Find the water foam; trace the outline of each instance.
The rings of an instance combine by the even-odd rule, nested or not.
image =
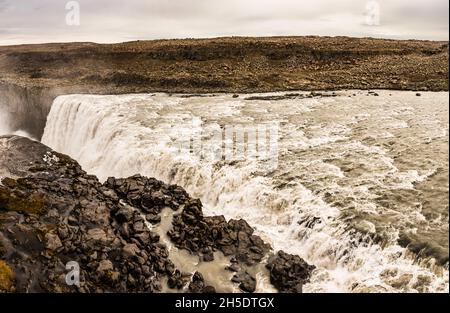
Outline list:
[[[400,170],[386,148],[373,143],[380,138],[390,141],[395,132],[407,129],[410,125],[402,119],[403,114],[408,114],[412,108],[378,111],[373,102],[364,103],[368,97],[360,96],[348,105],[361,105],[360,109],[349,115],[342,99],[311,99],[256,103],[232,98],[228,95],[204,98],[185,98],[159,94],[151,95],[96,96],[76,95],[58,97],[51,108],[42,142],[56,150],[73,156],[88,171],[105,180],[108,176],[125,177],[138,173],[181,185],[191,194],[202,199],[207,215],[223,215],[227,218],[243,218],[256,228],[256,232],[276,249],[299,255],[317,267],[311,282],[304,287],[304,292],[397,291],[448,291],[448,270],[435,265],[431,258],[417,263],[407,250],[397,245],[398,231],[389,227],[388,239],[380,244],[374,243],[371,235],[377,231],[377,225],[370,219],[361,220],[361,216],[377,216],[381,213],[386,215],[387,208],[378,206],[372,188],[412,188],[416,182],[424,180],[430,175],[414,170]],[[282,126],[280,141],[280,167],[275,171],[264,171],[253,159],[235,162],[202,160],[187,154],[176,154],[172,145],[178,136],[192,127],[191,120],[200,120],[203,127],[233,123],[253,123],[271,119],[279,121]],[[384,128],[372,136],[360,135],[361,127],[378,113],[380,119],[387,120],[388,137]],[[342,118],[313,114],[327,106],[343,106]],[[399,92],[396,96],[400,104],[404,96]],[[328,201],[326,197],[339,198],[339,201]],[[413,217],[418,214],[411,212],[408,216]],[[447,94],[440,99],[445,103]]]

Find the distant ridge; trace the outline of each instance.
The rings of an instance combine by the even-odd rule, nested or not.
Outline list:
[[[357,89],[386,89],[448,91],[448,42],[438,41],[402,40],[338,37],[309,37],[229,37],[209,39],[189,39],[138,41],[116,44],[72,43],[8,46],[0,47],[0,83],[29,87],[56,88],[76,92],[119,93],[142,92],[260,92],[290,90]]]

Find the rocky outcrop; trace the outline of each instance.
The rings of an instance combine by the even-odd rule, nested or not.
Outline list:
[[[239,286],[242,291],[249,292],[254,292],[256,289],[256,284],[257,284],[256,280],[252,275],[245,271],[240,271],[239,273],[233,276],[232,281],[239,284]]]
[[[190,292],[215,292],[215,288],[206,283],[201,273],[184,273],[176,268],[167,249],[151,226],[161,224],[161,210],[169,208],[176,212],[168,235],[176,246],[200,257],[205,262],[214,262],[214,252],[220,251],[230,258],[230,268],[234,268],[237,273],[232,279],[245,292],[255,292],[256,280],[244,269],[262,262],[271,250],[244,220],[225,220],[224,216],[203,217],[201,201],[193,199],[179,186],[169,185],[155,179],[138,175],[124,179],[110,178],[103,184],[95,177],[84,172],[77,162],[38,143],[22,137],[0,137],[0,291],[15,292],[161,292],[167,288]],[[272,283],[281,291],[298,292],[300,284],[306,282],[312,269],[298,257],[268,263],[268,267],[271,272]],[[73,261],[79,268],[79,285],[75,284],[77,275],[67,270],[74,270]]]
[[[198,272],[195,272],[189,285],[189,291],[193,293],[214,293],[216,292],[215,288],[211,286],[207,286],[205,282],[202,274]]]
[[[312,91],[312,92],[304,94],[305,93],[288,93],[281,95],[266,95],[254,96],[250,96],[244,99],[246,100],[255,101],[253,100],[262,101],[278,101],[282,100],[303,99],[319,98],[326,97],[337,97],[337,94],[334,92],[327,93],[317,92]]]
[[[270,272],[270,282],[281,292],[299,293],[302,292],[302,287],[304,283],[309,281],[310,276],[315,267],[306,263],[305,261],[298,256],[292,255],[279,251],[276,255],[271,257],[266,266]]]
[[[130,226],[138,225],[143,219],[137,211],[124,202],[111,190],[104,186],[94,177],[86,174],[76,162],[69,158],[45,148],[39,143],[16,137],[1,140],[7,143],[9,153],[22,146],[34,147],[31,151],[41,153],[29,155],[28,162],[12,167],[12,174],[20,177],[13,179],[3,177],[0,188],[0,207],[3,211],[0,216],[1,231],[0,236],[3,248],[2,258],[14,271],[16,277],[13,291],[42,292],[65,292],[142,291],[151,292],[161,290],[160,278],[164,276],[170,277],[175,270],[164,247],[158,242],[159,238],[147,228],[134,229],[125,234],[120,212],[130,210]],[[72,261],[79,262],[81,286],[68,286],[65,281],[66,264]]]
[[[227,222],[224,216],[203,217],[200,200],[191,200],[186,203],[182,213],[174,217],[173,224],[173,228],[169,231],[169,235],[173,242],[180,248],[186,249],[194,253],[201,253],[208,262],[214,260],[212,253],[216,250],[222,251],[225,256],[234,256],[237,261],[250,266],[260,262],[270,249],[269,245],[265,244],[260,237],[253,235],[254,230],[249,226],[245,220],[231,220]]]

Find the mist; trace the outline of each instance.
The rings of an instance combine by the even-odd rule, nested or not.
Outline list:
[[[11,133],[10,125],[9,120],[9,118],[4,113],[0,111],[0,135],[5,135]]]
[[[14,129],[12,125],[11,116],[0,110],[0,136],[9,135],[15,135],[25,137],[32,139],[35,139],[30,134],[23,130],[18,129]]]

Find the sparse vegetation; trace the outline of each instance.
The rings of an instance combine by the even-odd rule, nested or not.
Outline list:
[[[13,285],[13,281],[14,275],[12,270],[8,265],[7,263],[1,260],[0,261],[0,292],[6,292],[10,291]]]

